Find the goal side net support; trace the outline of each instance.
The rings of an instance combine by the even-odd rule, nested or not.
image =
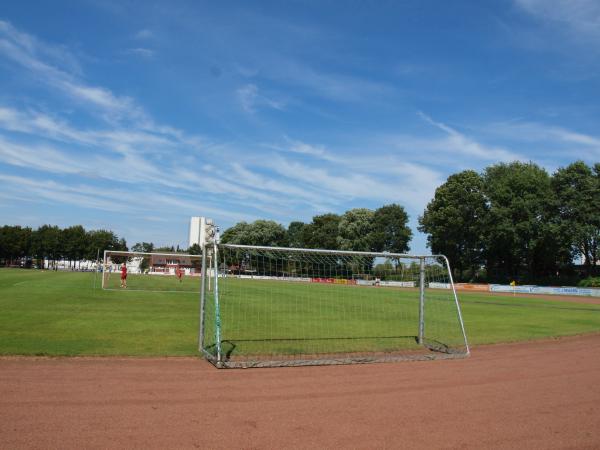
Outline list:
[[[460,306],[447,260],[444,256],[414,256],[386,253],[352,252],[218,244],[205,247],[204,257],[212,259],[202,279],[199,348],[206,358],[218,367],[264,367],[360,363],[411,360],[459,358],[467,356],[469,352]],[[210,277],[214,286],[211,292],[207,288]]]
[[[128,251],[114,251],[106,250],[104,254],[102,268],[102,289],[107,290],[125,290],[163,292],[200,292],[201,265],[201,255],[194,255],[182,253],[152,253]],[[125,263],[127,277],[122,281],[122,267]]]

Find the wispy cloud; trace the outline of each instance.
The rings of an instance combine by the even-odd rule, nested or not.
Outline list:
[[[426,122],[445,133],[447,137],[440,140],[435,139],[422,141],[422,143],[439,152],[445,152],[454,155],[459,154],[463,156],[471,157],[486,161],[510,161],[523,159],[523,157],[507,149],[501,147],[485,145],[473,138],[468,136],[445,124],[434,120],[423,112],[417,114]]]
[[[488,124],[481,127],[481,131],[493,137],[520,143],[527,146],[536,145],[542,153],[549,154],[555,153],[572,155],[572,157],[592,161],[600,157],[600,136],[596,136],[554,125],[519,120],[517,121],[503,122]]]
[[[57,48],[41,42],[37,39],[25,33],[19,31],[7,22],[0,21],[0,54],[19,64],[26,69],[40,81],[60,90],[73,98],[85,103],[93,105],[113,115],[135,117],[139,117],[141,113],[140,109],[134,103],[132,99],[126,96],[116,96],[110,90],[103,87],[87,85],[78,80],[78,75],[66,70],[72,68],[74,58],[63,51],[60,58],[44,59],[47,54],[51,53],[55,55],[59,52],[47,50]],[[62,67],[53,64],[58,62]]]
[[[331,156],[324,146],[319,144],[311,144],[298,140],[292,139],[288,136],[284,136],[284,143],[280,143],[276,144],[272,143],[266,143],[262,144],[263,147],[274,150],[278,152],[291,153],[324,159],[330,159]]]
[[[301,141],[293,140],[288,139],[290,144],[288,148],[291,152],[319,157],[325,157],[326,153],[325,147],[317,144],[318,145],[309,144]]]
[[[600,3],[595,0],[514,0],[517,6],[544,23],[555,27],[560,31],[566,31],[575,37],[586,39],[598,49],[600,45],[597,38],[600,38]]]
[[[139,47],[135,47],[137,48],[130,48],[126,50],[126,53],[141,57],[141,58],[146,59],[153,59],[155,55],[155,51],[151,49],[147,48]]]
[[[19,195],[21,201],[39,202],[41,200],[50,204],[66,204],[86,209],[96,209],[105,211],[116,212],[125,216],[138,216],[142,214],[150,214],[160,210],[163,220],[175,214],[189,215],[189,211],[202,211],[208,214],[233,220],[237,218],[243,212],[227,209],[213,207],[200,200],[174,198],[170,196],[158,194],[142,195],[125,188],[109,188],[99,189],[93,185],[79,183],[74,185],[62,183],[49,179],[34,179],[17,176],[0,174],[0,179],[7,187],[5,191]]]
[[[247,84],[237,89],[236,94],[243,110],[249,113],[255,113],[259,107],[267,107],[278,110],[284,110],[284,102],[274,100],[259,92],[259,88],[254,84]]]
[[[562,58],[548,66],[546,75],[555,78],[573,83],[597,79],[599,67],[598,60],[600,53],[600,3],[596,0],[513,0],[518,10],[531,20],[527,25],[519,24],[506,25],[507,31],[507,38],[518,47],[539,52],[543,55],[549,52]]]
[[[316,95],[332,100],[346,102],[368,102],[395,93],[395,89],[386,83],[369,80],[354,76],[316,69],[310,65],[281,56],[277,58],[277,62],[261,73],[262,76],[287,84],[303,88]]]
[[[142,29],[137,32],[136,32],[134,36],[135,38],[140,40],[144,40],[152,38],[154,34],[151,30],[147,29]]]
[[[11,49],[15,45],[28,53],[47,60],[52,64],[57,64],[61,66],[66,67],[69,72],[81,75],[83,71],[78,60],[66,47],[59,45],[51,45],[44,42],[29,34],[23,32],[17,29],[10,23],[0,19],[0,45],[6,49]]]

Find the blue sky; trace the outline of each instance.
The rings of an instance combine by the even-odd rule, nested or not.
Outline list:
[[[40,225],[46,223],[112,229],[131,244],[141,241],[185,245],[190,215],[212,216],[223,229],[241,220],[272,219],[286,225],[293,220],[309,221],[316,214],[397,203],[407,208],[415,234],[411,251],[425,253],[425,237],[416,232],[417,220],[439,184],[454,172],[512,160],[535,161],[550,172],[575,160],[600,162],[600,2],[594,0],[430,1],[199,2],[90,1],[4,2],[0,11],[0,224]]]

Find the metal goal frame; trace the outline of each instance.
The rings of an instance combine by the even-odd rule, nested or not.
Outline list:
[[[463,358],[469,356],[470,352],[461,309],[448,259],[445,255],[413,255],[384,252],[367,252],[315,249],[225,244],[214,241],[205,245],[202,253],[199,320],[198,348],[205,358],[218,368],[271,367],[366,363],[411,360],[423,360]],[[264,252],[308,255],[313,256],[344,257],[383,258],[387,260],[404,259],[416,262],[419,268],[418,279],[414,281],[418,287],[418,315],[417,334],[414,338],[418,345],[427,351],[402,354],[372,352],[374,354],[335,354],[325,353],[312,355],[308,358],[281,358],[276,355],[246,359],[238,361],[230,357],[223,348],[221,302],[219,290],[220,278],[226,276],[222,269],[220,274],[219,254],[226,251],[251,252]],[[461,343],[458,349],[449,348],[442,343],[428,340],[426,311],[428,284],[426,278],[426,262],[433,258],[441,261],[447,271],[447,281],[442,288],[447,290],[454,305]],[[207,308],[210,295],[211,316],[207,318]],[[207,287],[212,280],[212,289],[209,294]],[[212,341],[213,345],[207,345],[208,340]],[[206,264],[210,258],[210,269]]]

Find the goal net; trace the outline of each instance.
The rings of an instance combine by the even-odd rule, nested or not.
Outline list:
[[[219,367],[259,367],[359,363],[382,361],[451,358],[463,357],[469,354],[460,308],[446,258],[442,256],[412,256],[393,254],[261,247],[221,244],[206,248],[206,255],[212,255],[211,269],[204,275],[213,278],[213,288],[210,292],[204,279],[202,292],[200,349],[209,360]]]
[[[102,288],[106,290],[124,290],[170,292],[200,292],[201,256],[179,253],[150,253],[127,251],[105,251],[102,268]],[[123,264],[126,269],[126,276],[123,280]]]

